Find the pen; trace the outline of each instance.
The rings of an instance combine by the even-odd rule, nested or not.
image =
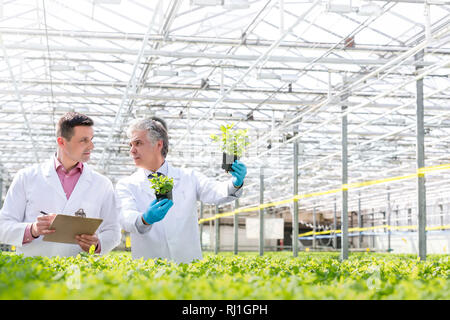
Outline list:
[[[41,211],[39,212],[45,215],[47,215],[49,214],[43,211]]]

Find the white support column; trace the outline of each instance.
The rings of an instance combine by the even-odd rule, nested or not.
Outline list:
[[[298,256],[298,233],[299,235],[298,226],[298,214],[299,212],[298,201],[296,198],[293,203],[292,224],[292,244],[293,256],[296,257]],[[295,197],[298,193],[298,141],[293,142],[293,153],[294,153],[293,157],[294,161],[293,166],[293,192]],[[294,136],[295,134],[298,132],[294,132]]]
[[[362,228],[362,223],[361,200],[361,192],[359,192],[358,195],[358,228]],[[363,232],[359,231],[358,240],[358,248],[361,248],[362,246],[362,233]]]
[[[313,210],[313,234],[312,247],[314,250],[317,249],[316,233],[317,229],[316,214],[316,208],[314,205]]]
[[[424,139],[425,135],[424,128],[424,108],[423,85],[423,78],[416,81],[416,93],[417,97],[416,102],[417,102],[416,109],[416,132],[417,136],[416,141],[416,153],[417,169],[419,170],[425,167],[425,152],[424,148],[425,146]],[[426,260],[426,198],[425,175],[419,172],[417,180],[417,193],[418,215],[418,240],[419,256],[422,261]],[[415,56],[416,61],[423,61],[424,52],[423,50],[418,53]],[[416,67],[417,72],[422,68]]]
[[[342,113],[346,114],[342,118],[342,131],[341,135],[342,143],[341,159],[342,163],[342,186],[345,186],[342,190],[342,195],[341,228],[341,260],[345,260],[348,259],[349,242],[348,241],[348,190],[346,185],[348,184],[348,143],[347,139],[348,131],[348,125],[346,112],[348,107],[344,105],[341,107]],[[341,98],[341,102],[346,102],[349,93],[345,93]],[[347,86],[347,81],[345,75],[344,76],[343,80],[344,88]]]
[[[336,249],[338,248],[337,233],[336,234],[337,226],[337,200],[335,196],[334,200],[334,204],[333,221],[333,229],[335,230],[333,234],[333,248]]]
[[[235,213],[233,217],[233,223],[234,235],[234,239],[233,246],[234,244],[234,249],[233,251],[236,256],[238,253],[239,244],[238,241],[239,223],[239,217],[238,213]],[[239,199],[236,199],[235,201],[235,205],[234,207],[236,211],[239,207]]]
[[[215,224],[215,251],[214,249],[215,254],[218,254],[220,250],[220,218],[217,218],[214,220]],[[215,205],[215,213],[216,215],[219,214],[219,206],[217,205]]]
[[[204,223],[201,223],[200,226],[200,239],[201,249],[203,249],[203,235]],[[204,203],[202,202],[200,202],[200,219],[203,219],[204,213]]]
[[[387,251],[390,252],[392,251],[391,244],[391,228],[390,230],[391,222],[391,204],[390,189],[388,185],[387,196],[387,205],[388,203],[386,215],[387,215],[386,223],[388,226],[387,233],[388,241],[388,245]]]
[[[264,251],[264,216],[265,210],[266,209],[262,208],[259,211],[259,255],[263,257]],[[264,173],[262,165],[260,168],[260,204],[264,204]]]

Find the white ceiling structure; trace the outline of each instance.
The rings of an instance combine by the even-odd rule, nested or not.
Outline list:
[[[221,151],[209,138],[211,133],[218,133],[220,124],[232,123],[249,131],[251,146],[242,161],[248,166],[245,197],[241,201],[244,206],[258,204],[260,166],[264,167],[266,202],[292,196],[293,174],[293,140],[299,143],[299,190],[303,194],[341,186],[341,123],[343,114],[348,116],[349,183],[414,173],[416,169],[416,81],[424,80],[426,166],[450,163],[450,1],[322,1],[256,0],[244,1],[186,0],[156,1],[134,0],[80,0],[76,1],[48,0],[1,0],[0,6],[0,163],[5,196],[7,185],[20,168],[48,159],[55,150],[55,125],[61,115],[72,110],[87,114],[95,121],[95,148],[90,163],[114,182],[134,171],[125,130],[131,119],[156,115],[166,119],[169,127],[170,144],[168,160],[174,165],[199,170],[212,177],[223,179],[227,176],[221,168]],[[385,203],[386,184],[360,190],[366,197],[365,204],[381,205]],[[440,197],[445,186],[449,174],[443,171],[427,179],[427,193]],[[405,202],[414,202],[414,180],[401,180],[391,186]],[[301,205],[310,208],[318,200],[310,199]]]

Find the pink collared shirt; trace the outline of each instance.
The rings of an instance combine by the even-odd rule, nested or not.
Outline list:
[[[78,162],[76,166],[69,171],[66,170],[59,160],[55,155],[54,160],[55,169],[61,183],[67,199],[69,199],[71,194],[73,191],[83,171],[83,162]],[[34,238],[31,233],[31,224],[29,224],[26,229],[24,234],[23,243],[24,244],[31,242]],[[96,253],[100,253],[100,242],[99,244]]]
[[[67,199],[69,199],[71,194],[73,191],[82,173],[83,169],[83,162],[78,162],[76,166],[69,171],[67,171],[58,159],[54,156],[55,169],[60,180],[64,191],[66,195]]]

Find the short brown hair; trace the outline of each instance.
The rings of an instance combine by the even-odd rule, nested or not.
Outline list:
[[[69,141],[74,134],[74,127],[79,126],[93,126],[94,124],[93,120],[86,115],[75,112],[68,112],[60,118],[58,124],[56,133],[57,137],[62,137]]]

